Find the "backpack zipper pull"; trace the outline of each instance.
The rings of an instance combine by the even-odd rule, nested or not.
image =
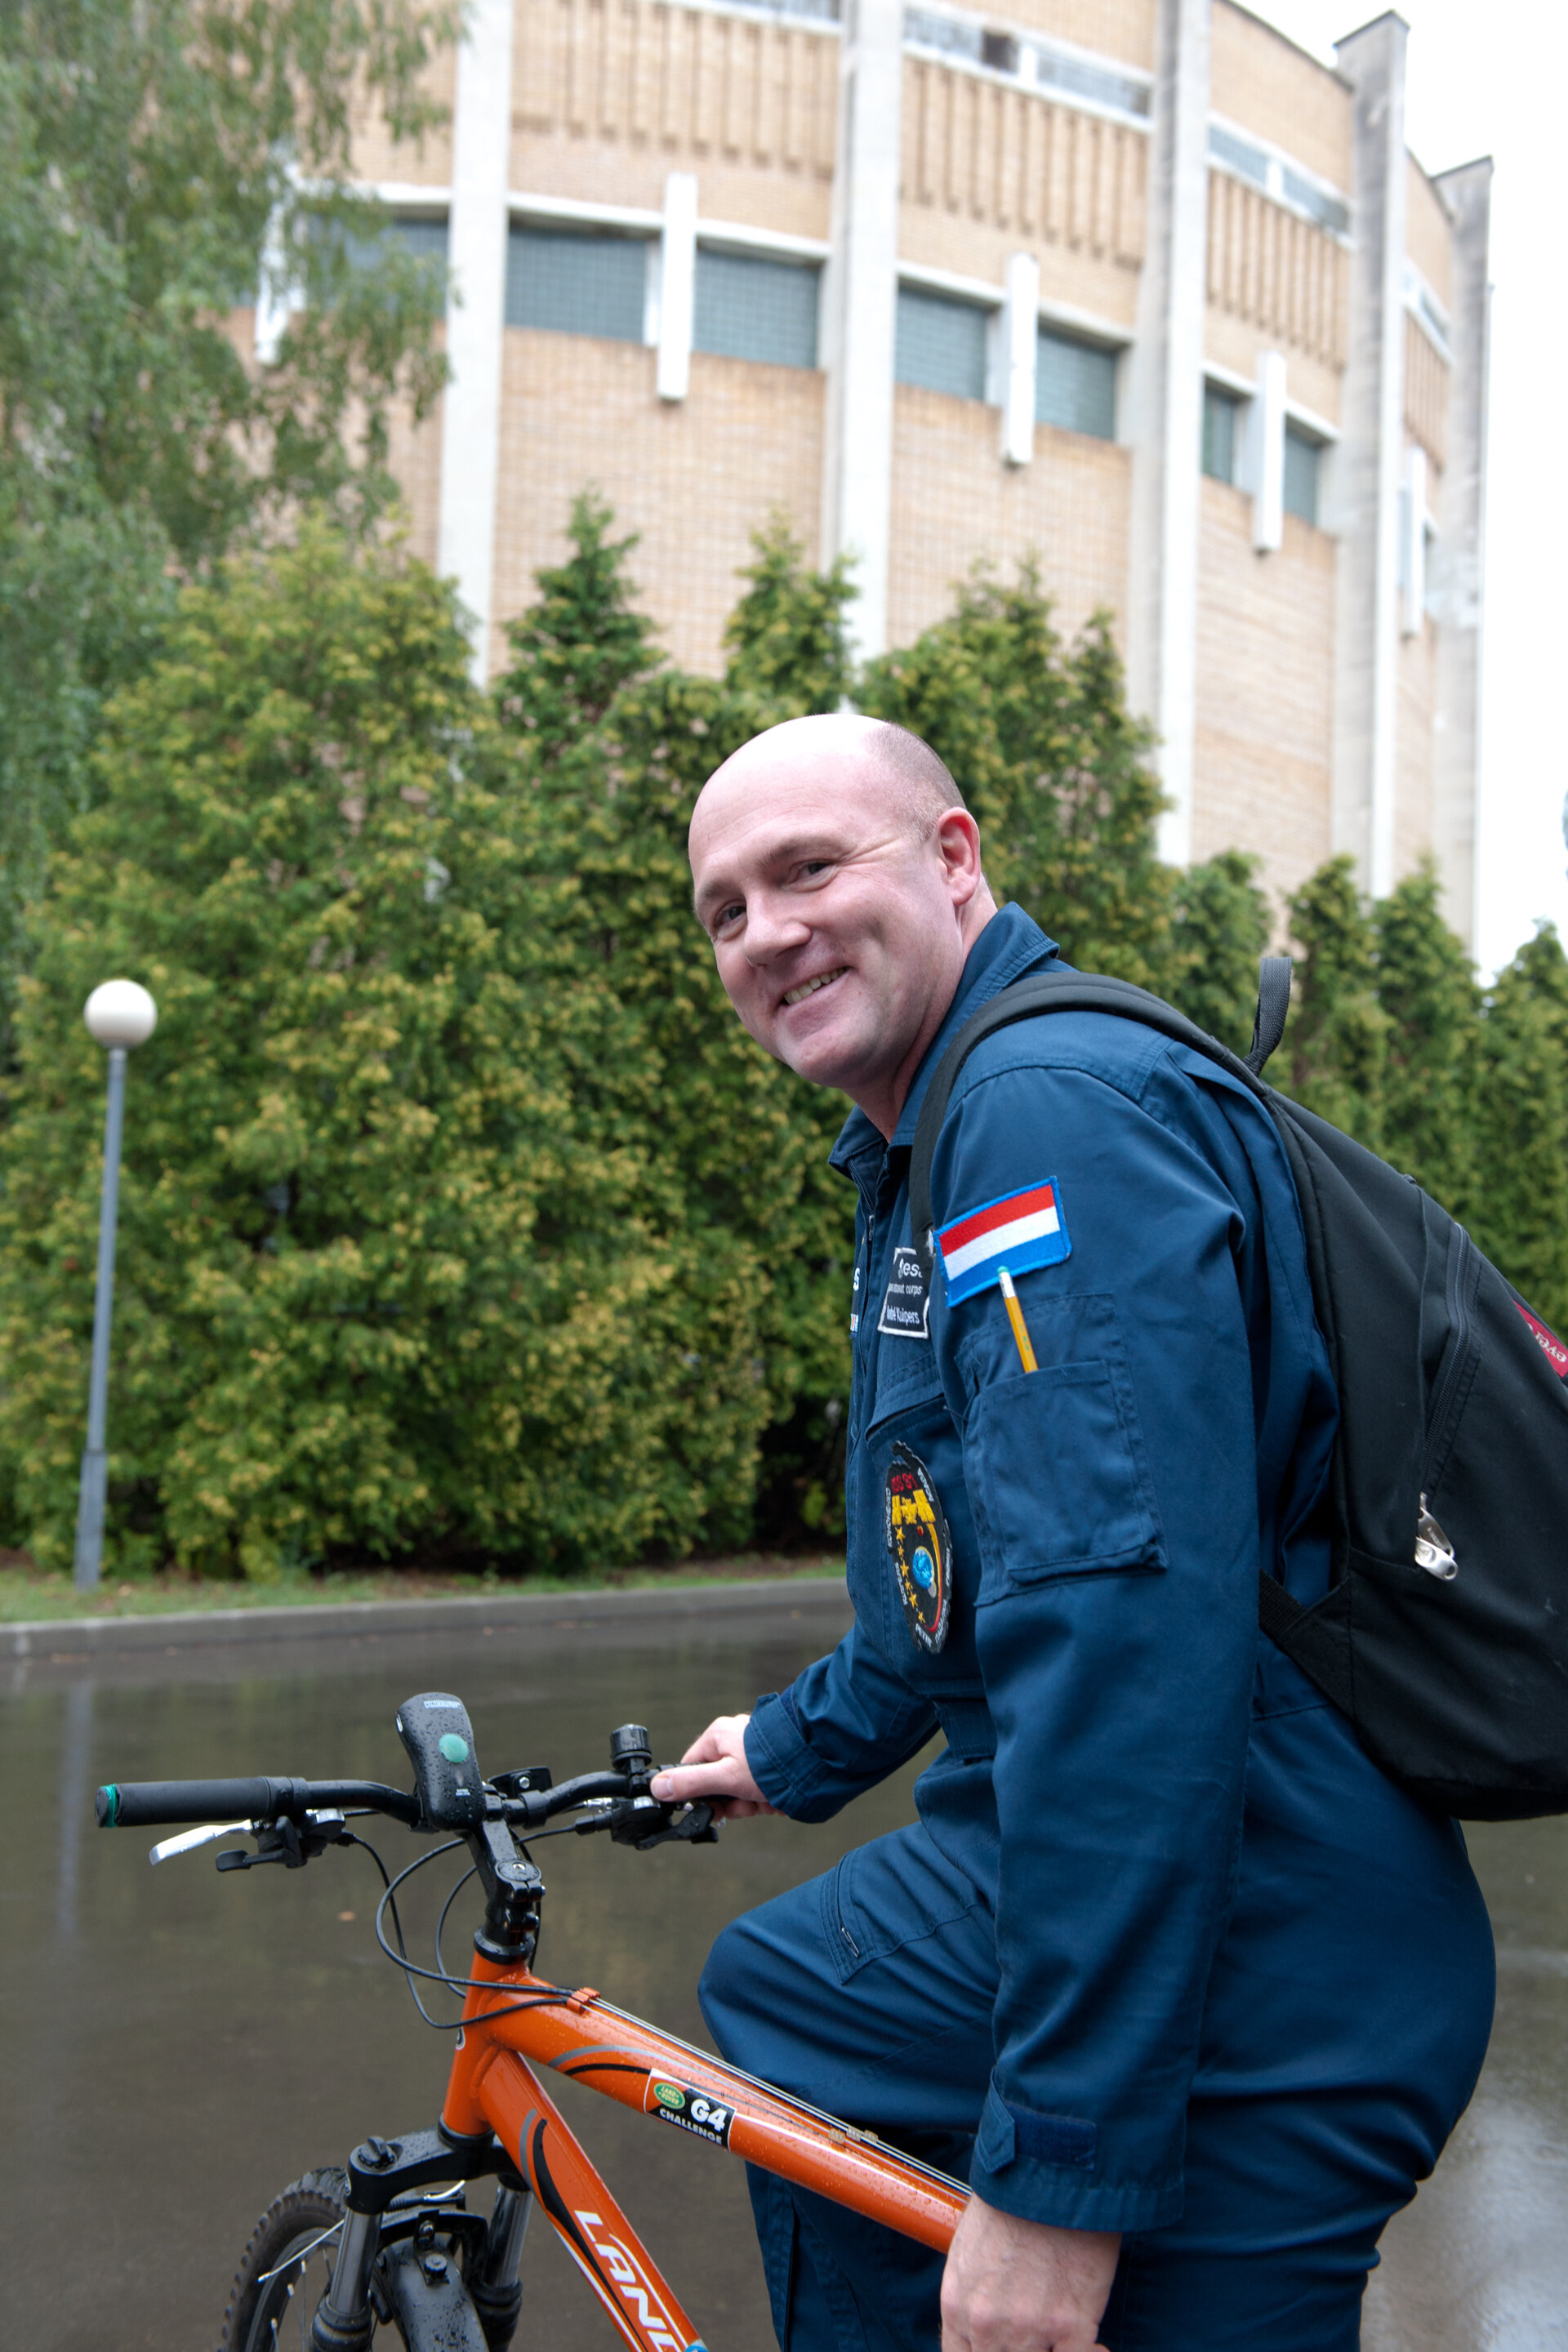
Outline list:
[[[1421,1494],[1414,1557],[1416,1565],[1440,1580],[1452,1581],[1458,1573],[1457,1558],[1442,1528],[1427,1508],[1426,1494]]]

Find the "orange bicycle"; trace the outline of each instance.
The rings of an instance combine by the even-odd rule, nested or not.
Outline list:
[[[545,2088],[541,2070],[568,2075],[656,2121],[809,2189],[941,2251],[948,2246],[969,2194],[964,2185],[613,2006],[594,1989],[552,1986],[533,1973],[544,1885],[526,1840],[600,1832],[636,1850],[716,1837],[711,1807],[661,1805],[649,1792],[653,1759],[646,1729],[627,1725],[611,1733],[611,1768],[555,1783],[543,1767],[480,1777],[467,1708],[450,1693],[426,1692],[403,1703],[395,1724],[415,1770],[412,1793],[369,1781],[253,1779],[109,1785],[97,1792],[102,1827],[198,1825],[153,1848],[154,1863],[242,1831],[256,1843],[218,1854],[218,1870],[301,1866],[331,1845],[366,1844],[347,1824],[376,1813],[447,1840],[392,1878],[371,1846],[384,1885],[374,1926],[383,1952],[405,1973],[420,2014],[436,2025],[417,1989],[426,1980],[463,1997],[446,2099],[435,2128],[364,2139],[343,2166],[310,2171],[272,2202],[247,2245],[223,2322],[221,2352],[365,2352],[378,2327],[395,2327],[411,2352],[505,2352],[522,2312],[521,2253],[534,2200],[626,2341],[641,2352],[705,2352],[700,2337]],[[432,1969],[409,1959],[396,1907],[396,1892],[420,1867],[464,1847],[471,1859],[439,1914]],[[486,1904],[471,1975],[454,1975],[442,1959],[442,1931],[461,1887],[477,1875]],[[492,2177],[498,2185],[489,2218],[465,2209],[466,2185]]]

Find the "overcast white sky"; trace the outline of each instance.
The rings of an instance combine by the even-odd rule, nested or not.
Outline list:
[[[1568,543],[1568,477],[1550,420],[1568,401],[1568,302],[1564,299],[1565,147],[1562,95],[1568,79],[1568,9],[1556,0],[1405,0],[1399,12],[1410,26],[1407,142],[1427,171],[1442,171],[1487,152],[1493,156],[1492,276],[1494,286],[1481,763],[1479,963],[1489,974],[1546,916],[1568,937],[1568,852],[1562,831],[1568,768],[1561,711],[1568,679],[1563,588]],[[1251,0],[1257,14],[1331,63],[1333,43],[1381,11],[1357,14],[1330,0]]]

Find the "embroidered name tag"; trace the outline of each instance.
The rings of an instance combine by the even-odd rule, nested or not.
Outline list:
[[[877,1328],[883,1335],[923,1339],[928,1337],[929,1290],[918,1255],[912,1248],[900,1246],[895,1249],[892,1271],[884,1296]]]
[[[895,1442],[885,1479],[886,1535],[910,1631],[921,1646],[932,1653],[941,1651],[947,1636],[951,1608],[951,1541],[946,1519],[926,1467],[903,1444]]]
[[[1056,1181],[1050,1180],[981,1205],[940,1229],[937,1236],[949,1304],[953,1306],[996,1283],[1004,1266],[1013,1276],[1063,1261],[1072,1250]]]

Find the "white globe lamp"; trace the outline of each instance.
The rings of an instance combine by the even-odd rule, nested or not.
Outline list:
[[[99,985],[90,994],[84,1009],[85,1024],[96,1042],[105,1048],[134,1049],[151,1038],[156,1025],[157,1011],[153,997],[138,982],[125,979],[112,979]]]

